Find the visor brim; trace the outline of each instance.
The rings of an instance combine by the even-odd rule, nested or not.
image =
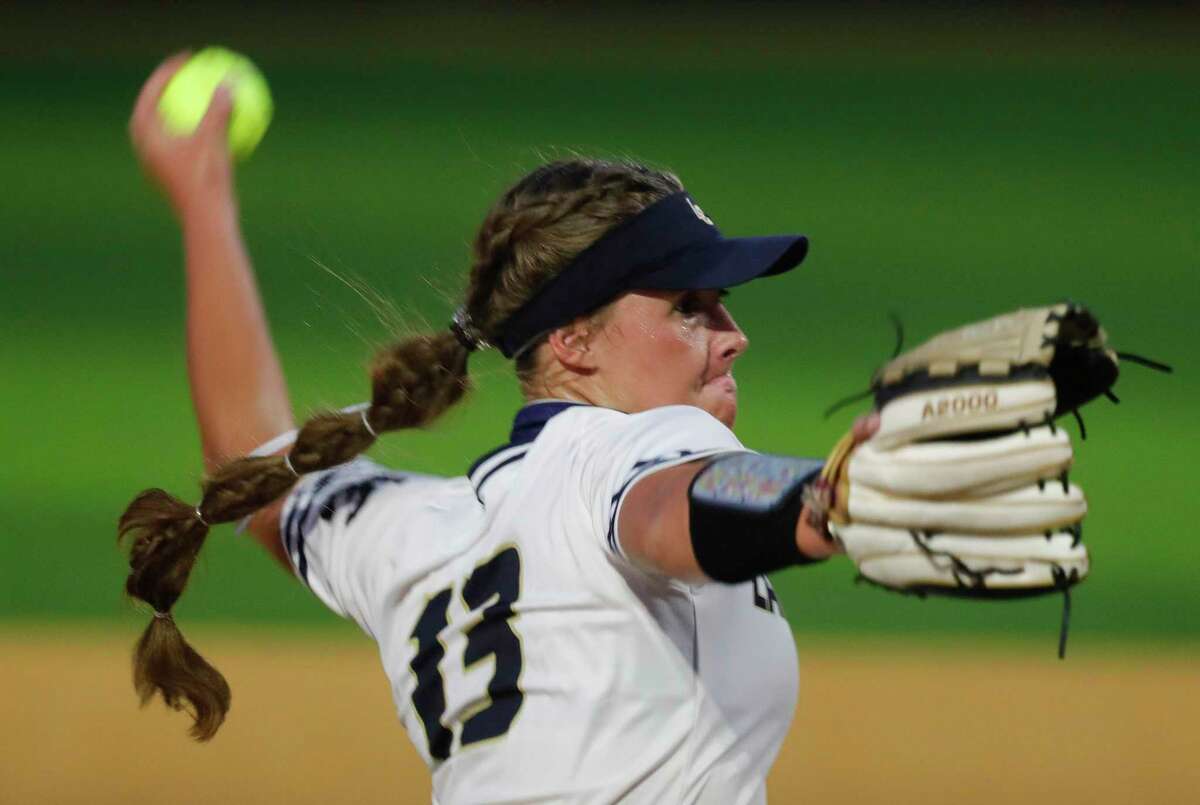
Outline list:
[[[638,287],[660,290],[694,290],[728,288],[762,277],[780,274],[790,270],[802,262],[808,252],[808,239],[803,236],[770,236],[766,237],[725,238],[689,249],[673,256],[663,265],[636,277],[633,281]]]

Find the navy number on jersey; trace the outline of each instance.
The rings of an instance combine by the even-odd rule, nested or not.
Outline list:
[[[520,558],[515,547],[510,547],[502,551],[475,570],[464,586],[462,597],[471,612],[482,606],[481,620],[469,629],[463,663],[467,668],[493,654],[495,658],[495,670],[487,688],[491,704],[468,719],[463,724],[461,739],[462,746],[506,734],[523,701],[523,694],[517,685],[522,665],[521,643],[509,622],[513,615],[512,605],[520,594]]]
[[[422,613],[411,637],[417,642],[417,650],[410,664],[417,682],[412,698],[414,708],[422,721],[427,738],[430,755],[435,759],[443,760],[449,757],[452,734],[440,723],[440,718],[446,707],[446,701],[443,683],[438,667],[445,654],[444,647],[437,636],[447,624],[447,611],[451,598],[451,590],[446,589],[431,598]]]
[[[516,547],[508,547],[476,568],[461,589],[462,599],[470,613],[479,610],[478,621],[465,632],[467,641],[463,661],[467,668],[490,656],[495,657],[495,669],[487,688],[489,702],[463,722],[460,742],[462,746],[505,735],[523,703],[523,694],[518,685],[523,662],[520,640],[512,628],[513,606],[520,593],[521,567]],[[411,702],[423,724],[431,757],[438,761],[447,759],[451,753],[452,733],[440,720],[446,708],[444,681],[438,667],[446,652],[437,635],[448,625],[448,611],[452,590],[448,587],[429,599],[411,636],[416,643],[416,652],[409,666],[417,679]]]

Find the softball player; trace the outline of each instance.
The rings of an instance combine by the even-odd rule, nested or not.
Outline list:
[[[765,573],[829,556],[834,546],[802,516],[801,488],[821,463],[749,453],[732,432],[738,400],[732,367],[749,343],[721,301],[724,288],[796,267],[808,248],[804,237],[725,238],[672,175],[639,165],[578,159],[541,166],[508,190],[489,211],[475,240],[467,293],[449,328],[389,345],[374,360],[369,406],[314,417],[272,455],[229,460],[291,427],[288,398],[241,241],[223,133],[230,99],[219,92],[196,135],[172,139],[161,130],[152,107],[179,60],[170,60],[150,78],[135,108],[130,130],[140,159],[174,205],[183,228],[188,282],[188,365],[209,474],[198,506],[151,489],[132,502],[120,527],[134,539],[127,590],[156,609],[138,649],[135,682],[144,698],[156,694],[194,714],[196,738],[211,738],[229,706],[225,679],[185,643],[170,613],[211,524],[250,517],[249,530],[332,610],[353,620],[377,641],[399,715],[431,771],[436,802],[611,802],[752,803],[765,801],[765,778],[790,722],[798,692],[793,638]],[[513,360],[528,403],[517,412],[506,444],[474,462],[464,477],[442,478],[386,469],[357,456],[383,433],[429,423],[464,395],[469,354],[491,345]],[[865,439],[875,423],[863,420],[856,432]]]

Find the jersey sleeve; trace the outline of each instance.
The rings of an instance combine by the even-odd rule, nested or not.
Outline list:
[[[281,537],[287,555],[296,574],[323,603],[336,613],[356,621],[368,634],[372,634],[372,603],[385,553],[397,538],[396,527],[405,519],[397,513],[401,486],[419,481],[423,476],[392,470],[361,458],[347,464],[307,476],[295,487],[286,500],[281,515]]]
[[[679,405],[662,407],[631,415],[614,413],[609,420],[589,429],[578,445],[582,453],[579,462],[584,501],[593,519],[596,532],[602,536],[605,550],[624,560],[618,529],[619,511],[627,492],[639,480],[664,469],[719,454],[747,450],[729,428],[700,408]]]

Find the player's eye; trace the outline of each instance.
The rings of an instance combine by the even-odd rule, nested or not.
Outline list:
[[[729,295],[728,291],[722,289],[714,291],[689,291],[680,296],[674,306],[674,310],[685,316],[694,316],[716,307],[724,301]]]
[[[702,311],[704,307],[702,300],[700,300],[697,294],[693,292],[687,292],[680,297],[676,302],[673,309],[685,316],[693,316]]]

